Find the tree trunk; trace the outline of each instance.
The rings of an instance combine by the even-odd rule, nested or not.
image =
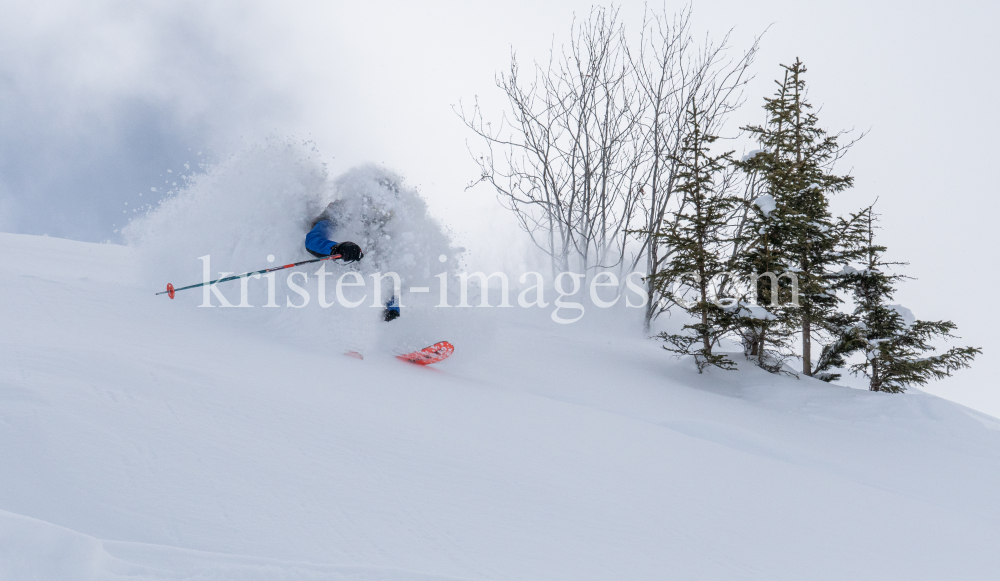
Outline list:
[[[811,322],[808,316],[804,316],[802,326],[802,338],[803,344],[802,348],[803,366],[803,374],[807,376],[812,376],[811,361]]]
[[[708,311],[706,306],[708,302],[707,285],[704,274],[702,275],[700,285],[700,290],[702,309],[701,307],[702,339],[704,352],[706,356],[710,357],[712,345],[710,334],[708,328]]]

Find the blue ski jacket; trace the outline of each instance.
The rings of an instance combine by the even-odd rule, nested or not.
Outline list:
[[[330,234],[334,228],[334,224],[329,220],[321,220],[310,230],[305,239],[305,248],[312,254],[318,257],[329,256],[332,249],[337,243],[329,238]]]

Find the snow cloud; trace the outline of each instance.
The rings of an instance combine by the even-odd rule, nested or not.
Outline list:
[[[193,2],[160,3],[74,2],[52,0],[35,3],[5,3],[5,17],[0,23],[0,225],[4,230],[94,240],[113,238],[113,231],[123,225],[142,192],[147,203],[153,186],[162,194],[176,178],[185,163],[197,168],[200,159],[196,152],[219,147],[256,128],[246,122],[252,118],[255,124],[273,123],[265,114],[284,98],[281,92],[268,84],[256,63],[251,39],[239,35],[240,13]],[[225,19],[232,21],[228,27],[218,25]]]

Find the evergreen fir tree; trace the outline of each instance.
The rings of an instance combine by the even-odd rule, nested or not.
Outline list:
[[[746,204],[743,222],[738,229],[734,240],[736,249],[732,263],[732,270],[750,284],[746,294],[739,299],[740,307],[737,311],[737,331],[741,337],[745,355],[758,366],[772,372],[779,372],[790,353],[791,327],[788,311],[780,306],[792,299],[792,288],[787,277],[779,279],[776,274],[788,270],[784,255],[780,252],[781,233],[780,221],[772,217],[775,209],[772,196],[764,194]],[[736,164],[745,168],[745,162]],[[755,190],[751,181],[750,190]]]
[[[693,102],[687,113],[687,132],[676,157],[678,185],[676,190],[684,199],[672,228],[656,233],[656,239],[674,249],[671,259],[652,279],[661,295],[669,298],[695,321],[684,325],[680,333],[662,333],[658,336],[666,342],[664,348],[679,355],[693,355],[700,373],[709,365],[726,369],[735,369],[734,363],[724,355],[712,352],[721,337],[732,330],[734,314],[714,297],[713,284],[721,282],[718,278],[726,274],[726,230],[739,200],[728,192],[727,167],[731,162],[730,153],[712,156],[708,148],[718,137],[704,132],[700,113]]]
[[[847,367],[847,357],[861,349],[866,345],[856,314],[837,311],[829,314],[826,320],[825,331],[833,339],[823,346],[820,356],[813,371],[813,377],[828,382],[840,380],[841,375],[832,370]],[[832,289],[849,293],[853,292],[855,271],[845,264],[848,262],[863,259],[867,256],[869,219],[872,211],[870,207],[841,222],[841,241],[843,245],[851,247],[851,251],[842,255],[845,265],[838,273],[826,276],[832,283]]]
[[[764,126],[751,126],[744,128],[757,138],[764,151],[741,163],[744,169],[759,175],[765,190],[774,199],[775,209],[769,215],[766,230],[770,246],[778,257],[771,266],[783,266],[785,271],[771,271],[797,283],[797,303],[784,303],[777,318],[785,326],[794,326],[801,339],[803,374],[813,376],[812,358],[814,338],[835,335],[843,321],[837,310],[841,302],[836,293],[837,279],[833,274],[834,268],[852,257],[851,222],[834,219],[829,209],[829,195],[851,187],[853,177],[833,175],[830,168],[846,149],[838,144],[838,135],[831,135],[817,126],[818,119],[805,99],[804,65],[797,59],[792,66],[782,65],[786,73],[774,98],[765,99],[766,122]]]
[[[851,372],[868,377],[870,390],[897,393],[903,392],[910,385],[922,385],[933,379],[939,379],[950,375],[953,370],[969,367],[976,355],[981,354],[981,349],[970,347],[955,347],[939,355],[925,356],[935,348],[929,344],[936,338],[956,338],[952,333],[957,326],[951,321],[923,321],[913,319],[908,310],[898,305],[889,304],[895,291],[895,285],[904,276],[889,273],[888,269],[901,263],[886,262],[881,258],[887,248],[874,244],[874,234],[877,217],[869,210],[866,216],[866,229],[867,237],[863,250],[866,260],[865,268],[846,277],[852,288],[856,306],[854,314],[858,324],[851,332],[861,339],[860,348],[865,356],[865,361],[851,366]],[[849,337],[848,342],[857,340]]]

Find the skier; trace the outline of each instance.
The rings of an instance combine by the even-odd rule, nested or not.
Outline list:
[[[305,238],[305,248],[311,254],[317,257],[322,257],[339,254],[344,262],[352,262],[359,261],[365,256],[359,245],[351,241],[337,242],[330,238],[335,236],[339,225],[336,218],[340,213],[337,206],[337,202],[333,202],[312,222],[311,227]],[[392,321],[400,316],[400,309],[394,295],[386,303],[383,317],[384,321]]]
[[[350,241],[338,242],[330,239],[337,229],[337,224],[333,217],[332,211],[334,204],[330,204],[311,224],[311,228],[305,239],[305,248],[311,254],[317,257],[324,257],[339,253],[344,262],[353,262],[361,260],[364,256],[360,247],[355,243]]]

